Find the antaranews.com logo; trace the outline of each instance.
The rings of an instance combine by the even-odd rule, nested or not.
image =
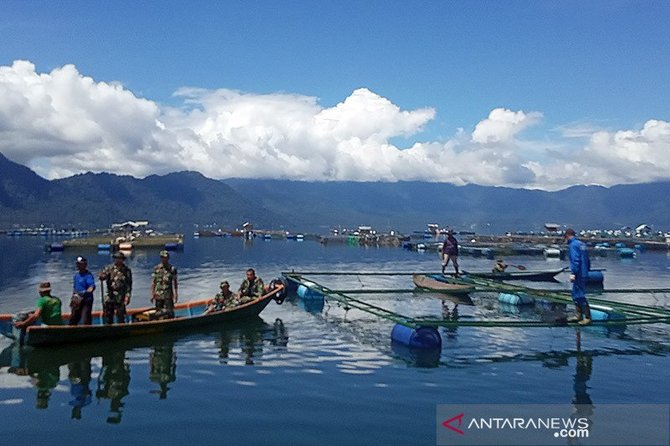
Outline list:
[[[437,410],[437,445],[554,445],[570,443],[588,445],[670,445],[670,404],[621,404],[585,405],[530,405],[438,405]]]
[[[469,431],[478,430],[514,430],[518,429],[523,430],[535,429],[547,432],[553,432],[555,438],[589,438],[589,419],[584,417],[578,418],[525,418],[521,417],[509,418],[505,417],[471,418],[466,427],[464,424],[465,413],[461,413],[444,421],[442,425],[453,432],[460,435],[465,435],[464,428]]]

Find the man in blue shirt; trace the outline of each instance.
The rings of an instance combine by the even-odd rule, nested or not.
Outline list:
[[[577,322],[581,325],[587,325],[591,323],[591,314],[589,304],[586,298],[586,290],[588,275],[590,268],[590,261],[587,249],[586,244],[576,238],[576,234],[574,229],[570,228],[565,231],[565,239],[567,240],[571,274],[569,279],[572,283],[572,298],[575,304],[576,310],[576,314],[567,320],[570,322]]]
[[[76,264],[78,271],[74,276],[73,283],[73,295],[71,303],[71,313],[69,325],[77,325],[81,322],[84,325],[90,325],[92,320],[93,293],[96,287],[94,278],[87,268],[87,259],[79,255],[76,260]]]

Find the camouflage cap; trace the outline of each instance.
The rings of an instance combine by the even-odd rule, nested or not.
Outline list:
[[[225,286],[229,286],[229,282],[225,280],[220,283],[220,288],[223,288]]]
[[[161,250],[159,254],[161,258],[169,258],[170,256],[169,252],[166,250]]]

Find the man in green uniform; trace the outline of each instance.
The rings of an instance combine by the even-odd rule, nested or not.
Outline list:
[[[118,323],[125,323],[126,310],[126,306],[130,303],[132,287],[132,272],[125,264],[125,254],[118,252],[113,255],[114,263],[104,268],[99,275],[100,280],[106,282],[106,288],[107,292],[104,298],[103,302],[104,324],[112,324],[114,321],[114,315],[116,314]]]
[[[22,329],[34,323],[40,319],[45,325],[62,325],[63,323],[61,312],[61,301],[59,298],[51,296],[51,287],[50,282],[43,282],[38,286],[38,290],[40,297],[36,304],[36,308],[25,320],[15,322],[15,327]]]
[[[240,305],[256,299],[264,294],[264,284],[261,278],[257,277],[253,268],[249,268],[246,273],[246,279],[242,283],[239,290]]]
[[[163,250],[160,254],[161,263],[154,267],[152,275],[151,301],[155,303],[156,309],[164,309],[168,311],[171,317],[174,315],[174,305],[178,300],[178,296],[177,269],[169,263],[169,251]]]
[[[216,294],[214,298],[208,302],[208,307],[206,313],[213,311],[219,311],[224,309],[233,308],[239,304],[239,300],[237,295],[230,290],[229,282],[224,280],[220,284],[220,292]]]

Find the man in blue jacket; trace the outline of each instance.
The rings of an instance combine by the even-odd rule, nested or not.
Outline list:
[[[569,279],[572,283],[572,298],[575,304],[576,310],[576,314],[572,317],[568,319],[568,322],[577,322],[581,325],[587,325],[591,323],[591,314],[589,304],[586,298],[586,288],[589,270],[590,270],[590,262],[586,244],[576,238],[576,234],[574,229],[570,228],[565,231],[565,239],[567,240],[571,274]]]
[[[73,296],[71,302],[71,316],[69,321],[69,325],[77,325],[80,323],[84,325],[90,325],[92,322],[93,293],[96,287],[95,283],[95,279],[91,273],[87,270],[87,259],[80,255],[76,260],[77,271],[74,276],[73,281]]]

